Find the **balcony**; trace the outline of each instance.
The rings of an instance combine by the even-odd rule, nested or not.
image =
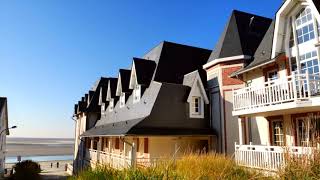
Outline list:
[[[320,95],[320,75],[300,74],[293,74],[284,78],[270,81],[264,83],[259,86],[255,86],[247,87],[236,90],[233,91],[233,116],[246,115],[279,115],[284,113],[297,112],[302,110],[301,107],[309,108],[310,111],[320,105],[320,100],[318,96]]]
[[[277,171],[285,166],[286,163],[289,158],[300,158],[309,159],[313,158],[313,154],[316,148],[310,147],[294,147],[296,146],[288,147],[273,146],[253,145],[239,145],[235,144],[235,160],[238,165],[251,168],[270,171]]]

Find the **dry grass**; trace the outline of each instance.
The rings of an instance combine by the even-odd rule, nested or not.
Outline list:
[[[116,170],[109,167],[99,167],[93,170],[88,170],[81,173],[76,177],[69,178],[71,179],[86,180],[96,179],[98,180],[107,179],[118,180],[122,179],[133,180],[147,179],[158,180],[192,180],[231,179],[270,179],[255,171],[251,170],[241,167],[237,166],[231,158],[222,155],[214,154],[212,155],[187,155],[176,161],[172,160],[164,161],[160,163],[155,167],[145,168],[130,169],[120,170]]]

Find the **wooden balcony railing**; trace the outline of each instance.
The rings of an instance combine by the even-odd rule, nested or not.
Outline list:
[[[242,166],[259,169],[271,171],[276,171],[285,166],[287,160],[292,157],[297,158],[304,158],[309,159],[313,157],[313,153],[315,152],[316,148],[310,147],[297,147],[293,146],[289,147],[271,146],[257,145],[239,145],[235,144],[235,160],[237,164]]]
[[[92,150],[94,149],[88,149],[86,154],[87,154],[86,158],[92,162],[111,166],[111,167],[119,169],[128,168],[134,166],[145,167],[154,166],[156,163],[161,158],[150,158],[150,156],[149,155],[145,156],[132,157],[131,153],[129,153],[126,156],[124,152],[111,152]]]
[[[319,95],[320,91],[320,75],[311,75],[307,73],[305,74],[293,74],[285,78],[269,81],[262,84],[258,86],[252,86],[239,89],[233,91],[233,108],[234,112],[238,111],[249,110],[254,110],[263,107],[278,106],[276,105],[297,101],[301,101],[308,100],[312,96]]]

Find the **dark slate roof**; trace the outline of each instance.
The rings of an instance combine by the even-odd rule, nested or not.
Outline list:
[[[202,67],[207,61],[211,53],[211,50],[195,47],[179,44],[165,41],[160,43],[157,47],[153,49],[154,53],[155,54],[149,53],[143,57],[156,57],[159,59],[152,59],[157,63],[156,71],[153,78],[154,81],[163,82],[169,83],[182,84],[183,82],[184,75],[188,73],[202,68]]]
[[[109,80],[110,84],[111,98],[115,98],[116,96],[116,91],[118,78],[110,78]]]
[[[272,48],[273,42],[274,29],[275,25],[275,21],[273,21],[269,27],[269,28],[260,44],[255,52],[253,61],[248,65],[240,70],[232,74],[231,76],[242,74],[242,73],[247,71],[256,67],[264,64],[270,62],[270,63],[274,61],[274,59],[271,59]]]
[[[74,114],[77,114],[78,112],[78,106],[80,105],[76,104],[74,106]]]
[[[106,116],[103,116],[102,119],[97,122],[95,127],[85,132],[82,136],[90,136],[103,135],[107,136],[116,135],[147,135],[194,135],[213,135],[212,131],[209,127],[209,113],[205,113],[205,117],[204,119],[198,118],[189,118],[189,106],[186,100],[189,94],[191,88],[190,87],[179,84],[164,83],[152,82],[146,90],[139,103],[133,104],[131,95],[131,100],[126,104],[127,108],[119,108],[119,106],[115,107],[114,112],[106,112]],[[205,112],[209,110],[207,105],[205,108]]]
[[[271,23],[272,19],[235,10],[234,9],[227,25],[224,30],[209,59],[208,62],[212,61],[215,59],[243,55],[253,56],[257,48],[269,27]]]
[[[208,86],[207,85],[207,75],[205,70],[203,69],[199,69],[201,70],[197,70],[192,72],[185,75],[183,81],[183,85],[187,86],[192,87],[193,84],[197,76],[198,73],[200,77],[204,87]]]
[[[82,101],[79,101],[78,104],[78,109],[77,113],[84,112],[86,111],[87,103]]]
[[[131,74],[131,70],[124,69],[120,69],[119,72],[121,79],[122,92],[130,92],[133,91],[129,89],[130,78]],[[119,82],[119,79],[118,80]]]
[[[100,112],[101,109],[100,108],[99,102],[100,94],[101,89],[102,91],[102,102],[104,103],[106,102],[106,98],[108,85],[109,78],[102,77],[96,82],[95,87],[95,89],[94,94],[93,94],[90,102],[86,110],[88,112]]]
[[[318,11],[319,13],[320,11],[320,0],[313,0],[313,2]]]
[[[151,60],[147,60],[138,58],[133,58],[134,65],[135,65],[137,80],[138,84],[146,86],[150,86],[149,85],[152,79],[156,66],[156,65],[155,61]]]
[[[8,128],[8,113],[7,102],[7,98],[5,97],[0,97],[0,118],[1,118],[1,114],[4,113],[4,117],[5,119],[0,119],[1,124],[4,120],[5,127],[3,128]],[[6,135],[9,135],[9,130],[6,130]]]
[[[88,105],[89,105],[92,99],[94,94],[95,94],[95,91],[89,90],[88,94],[88,98],[87,102],[88,100]]]

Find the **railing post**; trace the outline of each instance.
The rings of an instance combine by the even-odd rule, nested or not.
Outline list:
[[[308,91],[307,97],[311,97],[311,90],[310,81],[310,77],[308,72],[306,69],[306,79],[307,93]]]
[[[297,81],[296,83],[297,79],[296,81],[296,75],[294,71],[292,74],[292,84],[293,88],[292,86],[293,89],[294,101],[297,101],[297,94],[298,96],[297,91]]]

